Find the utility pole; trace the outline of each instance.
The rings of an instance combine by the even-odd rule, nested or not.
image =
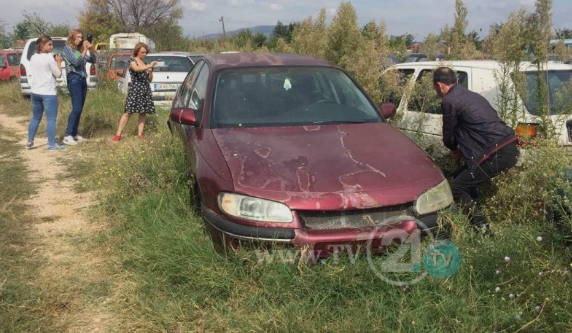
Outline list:
[[[226,39],[226,35],[224,23],[224,18],[222,15],[221,18],[220,17],[219,22],[222,22],[223,36],[224,39]]]

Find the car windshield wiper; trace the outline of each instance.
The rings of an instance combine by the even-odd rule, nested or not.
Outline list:
[[[369,121],[367,120],[330,120],[328,121],[316,121],[312,123],[315,124],[335,124],[352,123],[365,123]]]

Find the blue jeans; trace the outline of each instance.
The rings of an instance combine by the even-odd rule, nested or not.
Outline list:
[[[58,107],[58,100],[56,95],[45,95],[31,94],[32,112],[32,118],[30,121],[28,131],[28,141],[33,142],[42,118],[43,113],[45,110],[47,121],[47,129],[46,129],[48,140],[48,145],[51,146],[55,145],[56,126]]]
[[[68,119],[68,123],[65,135],[68,136],[78,136],[78,131],[80,119],[85,101],[87,92],[87,84],[86,79],[77,74],[69,73],[67,76],[67,86],[70,94],[72,105],[72,110],[70,114]]]

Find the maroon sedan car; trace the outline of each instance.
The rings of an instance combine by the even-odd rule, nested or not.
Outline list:
[[[384,118],[395,114],[395,105],[384,104],[378,108],[348,74],[329,62],[311,57],[289,54],[254,53],[206,55],[189,73],[174,99],[168,124],[172,132],[182,139],[188,159],[188,168],[194,182],[195,202],[216,245],[235,247],[242,240],[269,242],[283,242],[312,249],[320,256],[327,256],[335,246],[398,238],[404,234],[410,234],[421,225],[425,228],[435,227],[438,212],[452,204],[451,190],[441,171],[425,153],[405,135],[385,122]]]

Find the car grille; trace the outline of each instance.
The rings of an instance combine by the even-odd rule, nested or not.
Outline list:
[[[414,215],[411,203],[394,206],[363,210],[345,211],[298,211],[299,215],[308,229],[322,230],[348,228],[363,228],[375,226],[386,225],[396,223],[402,221],[397,217],[413,217]]]

